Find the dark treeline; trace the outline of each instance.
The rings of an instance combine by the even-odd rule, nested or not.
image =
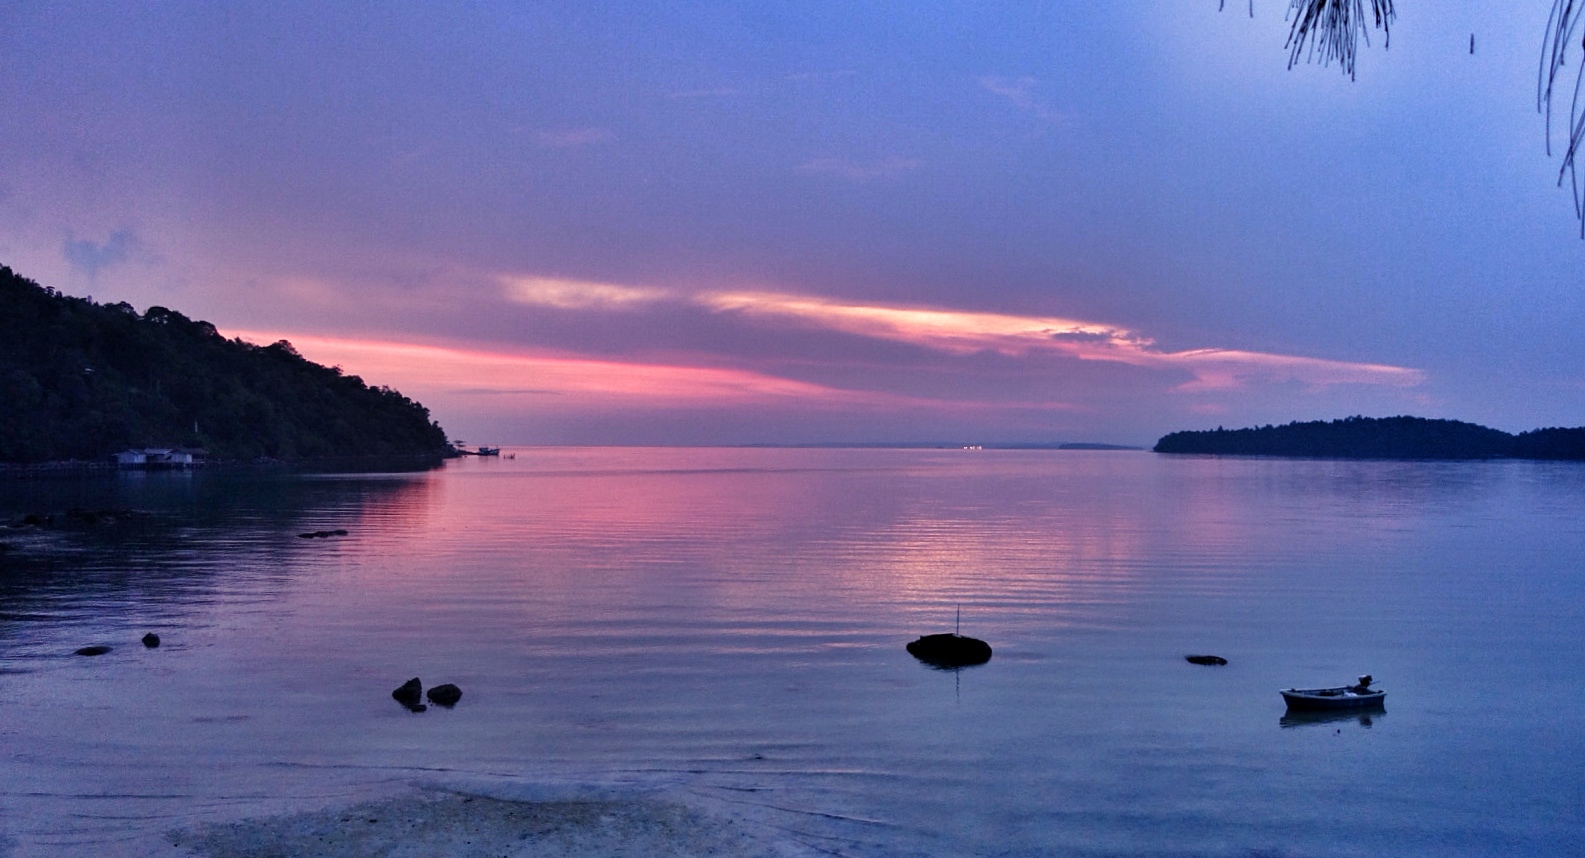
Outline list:
[[[1333,421],[1295,422],[1280,426],[1174,432],[1159,439],[1153,450],[1163,453],[1278,456],[1320,458],[1424,459],[1479,459],[1502,458],[1585,460],[1585,428],[1553,428],[1533,430],[1516,435],[1466,422],[1412,417],[1369,418],[1357,416]]]
[[[185,447],[206,449],[212,458],[247,460],[264,457],[292,460],[323,457],[440,455],[447,450],[445,435],[423,406],[386,387],[371,388],[360,379],[303,359],[286,340],[264,347],[221,336],[211,324],[156,306],[141,315],[129,304],[102,305],[44,288],[0,265],[0,462],[26,463],[68,459],[99,460],[128,447]]]

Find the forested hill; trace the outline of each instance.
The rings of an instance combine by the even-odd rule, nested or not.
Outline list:
[[[221,336],[213,325],[158,306],[140,315],[127,303],[104,305],[57,293],[0,266],[0,462],[23,463],[73,459],[100,461],[128,447],[203,447],[212,459],[251,460],[261,456],[289,460],[324,457],[441,455],[447,448],[445,435],[423,406],[386,387],[371,388],[360,379],[303,359],[286,341],[262,347]]]
[[[1516,435],[1466,422],[1403,416],[1387,418],[1352,417],[1328,422],[1320,421],[1229,430],[1175,432],[1160,438],[1153,451],[1163,453],[1276,456],[1322,458],[1417,459],[1473,459],[1504,458],[1585,460],[1585,428],[1554,428],[1533,430]]]

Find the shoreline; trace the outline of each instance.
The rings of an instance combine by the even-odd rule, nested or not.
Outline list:
[[[285,814],[208,823],[168,832],[166,842],[183,853],[208,858],[243,858],[260,855],[314,855],[323,858],[361,858],[377,856],[479,855],[548,858],[628,858],[712,855],[722,858],[753,858],[815,854],[806,847],[742,819],[719,816],[676,798],[650,792],[624,794],[583,790],[528,797],[486,794],[480,791],[428,785],[373,800]]]
[[[441,452],[429,454],[318,457],[301,459],[264,459],[247,461],[225,460],[209,460],[186,466],[166,467],[123,466],[109,461],[62,460],[33,463],[0,462],[0,478],[16,478],[36,476],[169,472],[223,471],[230,472],[261,471],[302,472],[375,472],[390,471],[413,472],[438,468],[447,461],[461,456]]]

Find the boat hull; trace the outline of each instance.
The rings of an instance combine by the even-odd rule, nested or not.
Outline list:
[[[1385,698],[1385,691],[1377,689],[1362,692],[1358,692],[1349,687],[1318,689],[1285,689],[1280,692],[1290,710],[1311,711],[1324,711],[1378,708],[1382,706]]]

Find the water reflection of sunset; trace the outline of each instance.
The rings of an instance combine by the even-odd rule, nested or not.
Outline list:
[[[621,614],[643,603],[691,600],[719,623],[782,603],[792,618],[834,598],[855,604],[905,606],[906,623],[944,621],[943,605],[974,605],[981,615],[1048,611],[1049,606],[1120,600],[1138,571],[1142,541],[1139,508],[1116,503],[1078,515],[1054,465],[1071,468],[1076,460],[1058,454],[1005,452],[971,459],[956,451],[645,449],[522,448],[514,460],[463,460],[448,467],[442,515],[425,517],[413,512],[380,539],[382,548],[402,558],[366,580],[370,587],[396,587],[422,599],[462,572],[487,580],[505,603],[522,603],[513,594],[525,586],[547,594],[532,610],[589,621]],[[986,469],[1001,475],[966,503],[941,504],[940,494],[983,479]]]
[[[38,536],[90,541],[122,534],[115,549],[74,557],[67,587],[58,561],[12,579],[4,658],[8,728],[19,738],[4,765],[39,789],[0,795],[8,818],[107,842],[150,814],[203,813],[268,796],[348,795],[442,772],[448,780],[675,783],[735,799],[758,789],[816,813],[852,813],[855,796],[872,797],[903,829],[930,832],[969,796],[991,796],[974,814],[1007,813],[998,827],[1014,832],[1060,799],[1065,811],[1020,846],[1035,852],[1078,813],[1103,821],[1131,808],[1116,836],[1132,836],[1136,819],[1172,826],[1210,790],[1243,783],[1238,810],[1265,801],[1273,839],[1288,835],[1292,809],[1313,800],[1313,768],[1343,762],[1435,798],[1447,773],[1424,773],[1425,746],[1487,761],[1472,778],[1513,771],[1490,795],[1565,796],[1575,774],[1559,750],[1558,689],[1577,687],[1577,630],[1555,606],[1579,603],[1580,470],[1523,463],[1330,463],[1173,458],[1137,453],[984,450],[515,448],[515,458],[456,460],[431,473],[298,476],[207,471],[182,479],[90,480],[157,514],[141,525]],[[1362,762],[1280,729],[1278,687],[1375,671],[1405,700],[1448,699],[1450,725],[1486,716],[1435,690],[1465,687],[1472,664],[1519,690],[1499,730],[1434,732]],[[949,631],[961,604],[964,631],[993,645],[992,662],[950,677],[921,666],[903,647],[921,634]],[[465,690],[457,709],[414,715],[391,700],[390,690],[413,676]],[[99,639],[119,646],[93,661],[62,656]],[[1213,670],[1184,663],[1185,652],[1220,653],[1230,664]],[[80,796],[111,792],[108,813],[82,814]],[[152,779],[195,786],[154,798],[138,787]],[[296,532],[339,525],[345,538],[300,540]],[[917,851],[921,854],[977,854],[984,842]],[[135,644],[151,628],[167,640],[157,651]],[[30,536],[7,555],[39,552]],[[55,480],[9,487],[48,491]]]
[[[1326,539],[1308,532],[1307,511],[1282,505],[1294,491],[1273,486],[1275,501],[1250,505],[1265,493],[1261,463],[1161,459],[1138,453],[1091,454],[1036,451],[724,449],[720,448],[516,448],[511,459],[462,459],[354,509],[356,538],[332,549],[342,558],[339,580],[356,583],[303,610],[342,623],[371,597],[408,604],[416,622],[470,625],[479,635],[504,641],[557,628],[557,648],[595,639],[617,647],[657,646],[639,627],[683,645],[754,649],[770,622],[784,640],[805,639],[810,647],[851,646],[872,638],[830,625],[829,617],[856,610],[867,614],[872,632],[894,636],[946,628],[958,604],[977,630],[1111,628],[1167,573],[1187,592],[1209,596],[1259,584],[1247,571],[1273,548],[1250,535],[1271,526],[1289,528],[1290,540]],[[1392,539],[1390,515],[1351,539]],[[1338,495],[1334,518],[1359,500]],[[1385,512],[1379,502],[1359,515]],[[1170,570],[1153,559],[1174,557]]]

